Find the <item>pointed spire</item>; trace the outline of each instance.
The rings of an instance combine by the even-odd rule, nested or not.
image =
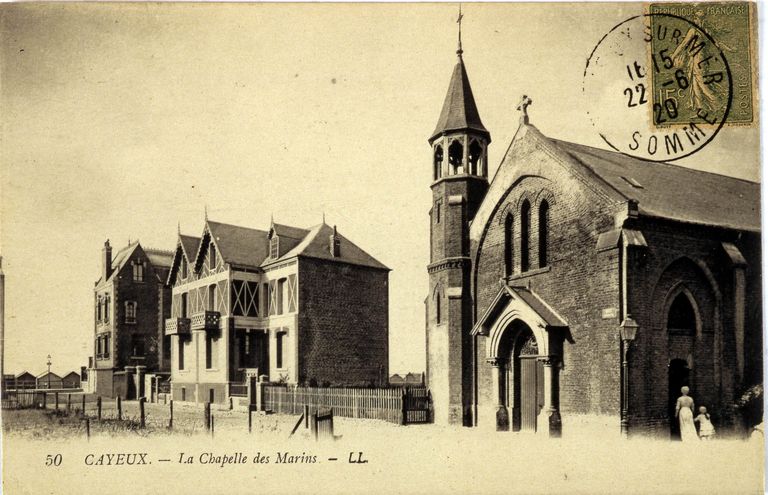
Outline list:
[[[208,220],[208,208],[206,203],[204,206],[204,216],[206,223]]]
[[[458,17],[456,22],[458,23],[458,44],[457,55],[461,58],[463,53],[461,37],[461,24],[463,17],[463,15],[461,9],[461,3],[459,3],[459,12]]]
[[[177,221],[177,234],[180,235],[181,235],[180,222],[181,221]]]
[[[322,224],[325,224],[326,222],[326,218],[325,213],[323,210],[322,217]]]
[[[458,60],[455,66],[437,125],[429,140],[431,142],[440,135],[450,131],[472,130],[485,135],[490,143],[490,134],[484,126],[479,115],[462,57],[463,51],[461,41],[461,26],[463,15],[460,10],[457,21],[459,28]]]

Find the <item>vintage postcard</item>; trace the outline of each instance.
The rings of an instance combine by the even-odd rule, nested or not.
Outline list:
[[[763,355],[760,114],[757,4],[748,2],[668,3],[71,3],[0,4],[1,241],[0,310],[3,493],[167,494],[304,493],[760,493],[764,492]]]

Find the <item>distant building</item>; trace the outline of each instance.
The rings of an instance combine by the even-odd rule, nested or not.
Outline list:
[[[3,389],[6,390],[11,390],[16,388],[15,381],[15,376],[12,374],[3,374]]]
[[[62,388],[80,388],[80,374],[76,372],[72,371],[62,377]]]
[[[102,253],[102,273],[94,288],[94,311],[95,315],[93,359],[89,359],[89,390],[97,394],[112,397],[114,393],[114,379],[125,384],[124,373],[136,373],[136,367],[142,371],[160,371],[168,369],[169,359],[168,339],[163,336],[163,322],[170,314],[170,289],[164,285],[173,259],[173,252],[144,248],[137,242],[130,243],[113,257],[111,244],[106,240]]]
[[[27,371],[24,371],[16,375],[15,380],[15,389],[32,389],[36,388],[37,382],[36,377]]]
[[[166,334],[172,336],[172,395],[175,400],[223,402],[229,394],[228,383],[242,385],[249,373],[265,375],[273,382],[346,385],[383,384],[388,374],[388,269],[325,222],[308,230],[273,223],[264,231],[206,220],[201,237],[180,235],[168,284],[172,289],[172,317],[166,322]]]
[[[397,387],[402,386],[405,384],[405,380],[401,375],[397,374],[393,374],[393,375],[389,377],[389,383],[391,386],[395,386]]]
[[[59,389],[63,388],[62,379],[60,376],[53,372],[45,372],[40,375],[36,377],[36,389]]]

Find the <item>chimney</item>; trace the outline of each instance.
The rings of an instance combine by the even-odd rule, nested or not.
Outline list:
[[[333,228],[333,233],[329,237],[329,250],[333,257],[340,257],[340,240],[337,234],[337,230],[335,224]]]
[[[108,239],[103,246],[102,253],[102,280],[106,280],[111,274],[112,254],[112,249]]]

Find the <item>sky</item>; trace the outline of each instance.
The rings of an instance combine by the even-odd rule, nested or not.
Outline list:
[[[276,222],[307,228],[325,220],[390,268],[390,372],[424,371],[425,361],[424,309],[428,278],[431,153],[427,140],[437,121],[456,58],[457,4],[64,4],[0,5],[0,99],[2,143],[0,150],[0,248],[6,280],[5,372],[44,372],[46,356],[51,354],[53,371],[66,372],[87,364],[93,333],[93,285],[99,275],[101,247],[107,238],[116,249],[137,238],[143,246],[173,250],[178,224],[185,234],[200,235],[206,206],[211,220],[266,229],[273,214]],[[582,89],[585,61],[601,37],[625,18],[641,13],[640,4],[464,4],[462,34],[465,63],[482,120],[493,138],[488,154],[492,174],[519,124],[515,107],[524,93],[531,97],[530,120],[547,136],[606,148],[586,114],[592,108]],[[677,164],[759,181],[758,127],[725,127],[708,146]]]

